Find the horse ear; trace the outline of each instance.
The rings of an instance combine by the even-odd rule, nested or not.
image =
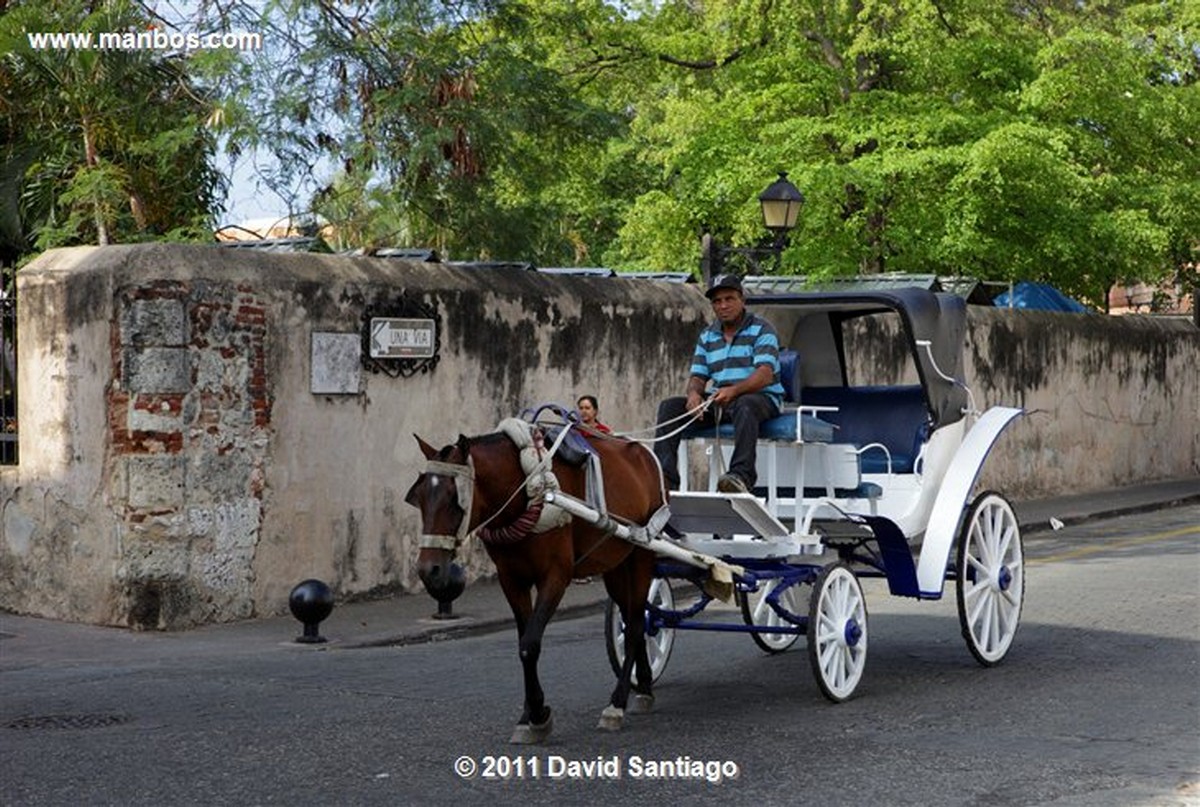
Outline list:
[[[437,454],[437,449],[426,443],[419,435],[413,434],[424,456],[427,460],[431,459]]]

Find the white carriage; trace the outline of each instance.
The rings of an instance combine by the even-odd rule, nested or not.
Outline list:
[[[986,667],[1000,662],[1008,652],[1019,623],[1024,593],[1022,542],[1014,510],[1002,495],[990,491],[971,496],[990,447],[1022,410],[998,405],[981,413],[961,379],[967,316],[962,298],[913,288],[882,292],[777,295],[748,301],[776,325],[782,342],[781,365],[787,401],[782,415],[763,425],[757,454],[758,488],[747,494],[718,493],[714,486],[731,450],[732,426],[690,432],[679,450],[684,488],[670,495],[670,531],[683,538],[666,539],[661,522],[622,536],[655,548],[661,557],[646,613],[647,640],[655,678],[664,671],[677,630],[746,631],[767,652],[783,651],[805,634],[812,669],[823,695],[838,702],[851,696],[863,676],[868,644],[867,610],[860,577],[885,577],[891,595],[940,600],[946,581],[955,581],[961,630],[971,654]],[[714,568],[730,582],[741,606],[741,621],[734,624],[700,616],[713,597],[705,591]],[[623,659],[623,625],[616,608],[607,609],[607,645],[616,670]],[[691,581],[697,593],[685,606],[676,607],[672,582]],[[578,517],[599,516],[576,502],[565,503]]]

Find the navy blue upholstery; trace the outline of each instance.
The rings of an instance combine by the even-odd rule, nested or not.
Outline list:
[[[878,387],[807,387],[802,391],[803,404],[840,407],[838,412],[819,412],[820,418],[837,426],[836,442],[853,444],[859,447],[872,443],[883,443],[891,454],[892,470],[897,473],[912,473],[918,451],[928,435],[929,414],[922,388],[918,385]],[[863,473],[885,473],[887,469],[887,456],[876,448],[861,455],[861,465]]]
[[[798,353],[790,349],[779,350],[780,380],[784,390],[784,402],[795,403],[799,401],[798,395],[801,389],[800,376],[800,366]]]

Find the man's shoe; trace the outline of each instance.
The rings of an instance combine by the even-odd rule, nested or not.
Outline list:
[[[720,476],[717,485],[717,490],[724,493],[748,493],[749,489],[743,480],[731,473]]]

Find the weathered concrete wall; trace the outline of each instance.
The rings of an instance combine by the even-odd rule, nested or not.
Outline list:
[[[631,280],[559,277],[528,272],[471,270],[383,259],[251,253],[214,248],[148,245],[52,251],[18,274],[21,466],[0,470],[0,607],[57,618],[164,629],[281,612],[292,585],[311,575],[329,581],[341,598],[416,587],[413,564],[418,520],[402,499],[422,463],[412,433],[440,445],[463,433],[482,433],[531,404],[597,394],[604,419],[619,429],[647,427],[660,396],[680,393],[695,335],[709,313],[697,289]],[[1004,435],[981,481],[1019,497],[1088,490],[1153,479],[1200,475],[1200,332],[1187,323],[1134,317],[1115,319],[971,309],[965,372],[982,404],[1023,404],[1031,413]],[[313,334],[336,334],[353,346],[365,309],[391,302],[402,292],[435,308],[441,317],[441,359],[434,371],[402,379],[344,369],[355,382],[349,394],[313,393]],[[477,548],[467,561],[473,574],[487,569]]]
[[[979,406],[1003,404],[1022,406],[1028,413],[1009,428],[989,457],[981,484],[1007,491],[1012,497],[1031,497],[1112,488],[1136,482],[1200,475],[1200,331],[1186,319],[1139,316],[1105,317],[971,307],[969,317],[965,366],[967,382],[975,392]]]
[[[663,388],[680,388],[692,340],[705,313],[693,289],[639,281],[553,277],[529,272],[471,270],[382,259],[253,254],[206,247],[141,246],[53,251],[19,273],[21,466],[0,473],[0,605],[17,611],[99,623],[167,628],[281,612],[293,584],[309,576],[326,579],[341,597],[412,587],[417,519],[402,499],[422,463],[413,432],[440,446],[458,435],[490,431],[500,419],[542,401],[570,403],[583,391],[599,395],[605,417],[617,427],[645,425]],[[433,372],[403,379],[364,373],[354,395],[312,394],[312,333],[358,334],[365,307],[391,302],[402,291],[434,307],[441,316],[441,359]],[[478,551],[469,560],[476,571],[486,562]]]

